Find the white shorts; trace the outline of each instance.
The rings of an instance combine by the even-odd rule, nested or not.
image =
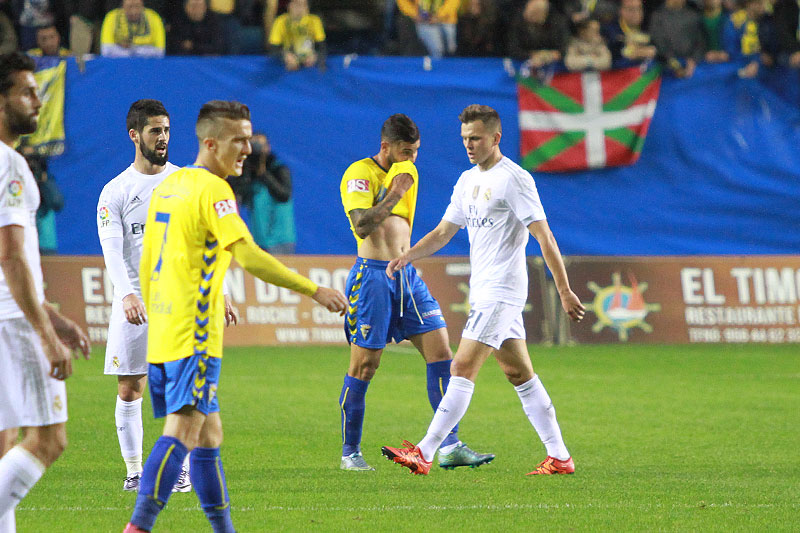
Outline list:
[[[462,337],[480,342],[498,350],[506,339],[525,339],[526,335],[522,318],[523,306],[500,302],[479,302],[471,307],[468,319],[462,333]]]
[[[147,348],[147,335],[148,327],[146,323],[142,325],[135,325],[128,322],[125,316],[122,302],[115,300],[112,304],[112,310],[109,324],[105,360],[104,374],[111,375],[142,375],[148,373],[148,365],[146,360]]]
[[[0,430],[12,428],[46,426],[66,422],[67,418],[67,403],[65,383],[49,376],[51,365],[44,353],[39,337],[25,317],[0,320]]]

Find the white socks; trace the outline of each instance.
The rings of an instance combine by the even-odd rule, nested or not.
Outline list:
[[[33,455],[18,444],[7,452],[0,460],[0,517],[6,520],[6,514],[11,514],[13,519],[13,510],[21,500],[42,476],[47,468]]]
[[[418,445],[426,461],[432,461],[436,451],[455,425],[459,422],[466,412],[472,397],[474,389],[474,383],[465,378],[455,376],[450,378],[448,386],[424,438]]]
[[[122,456],[126,463],[128,476],[142,472],[142,463],[143,429],[141,409],[142,398],[127,403],[117,396],[115,416],[118,438]]]
[[[16,533],[15,514],[14,510],[11,510],[1,517],[0,518],[0,533]]]
[[[546,448],[548,455],[560,460],[567,460],[570,456],[564,443],[556,417],[555,409],[549,396],[536,374],[532,379],[527,382],[515,387],[522,404],[523,410],[534,427]]]

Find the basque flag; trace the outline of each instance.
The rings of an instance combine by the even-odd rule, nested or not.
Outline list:
[[[643,71],[640,66],[603,72],[582,72],[557,74],[545,83],[534,78],[518,78],[519,121],[521,144],[522,166],[530,171],[547,171],[556,172],[629,165],[638,160],[648,128],[656,107],[660,86],[660,68],[656,66]]]

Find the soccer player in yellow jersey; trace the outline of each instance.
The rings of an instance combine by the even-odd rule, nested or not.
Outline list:
[[[343,205],[358,245],[358,258],[349,275],[346,286],[349,304],[345,322],[345,332],[351,347],[350,362],[339,399],[343,442],[341,469],[358,471],[375,470],[364,460],[360,447],[365,408],[365,397],[369,383],[378,367],[383,349],[388,342],[409,339],[419,351],[427,363],[427,391],[432,408],[436,411],[449,382],[452,356],[445,322],[438,304],[411,264],[393,281],[386,276],[385,269],[391,259],[409,249],[418,188],[418,174],[414,164],[420,144],[419,128],[404,114],[394,114],[386,120],[381,131],[380,151],[375,156],[356,161],[345,171],[340,188]],[[492,461],[494,455],[476,453],[459,441],[456,426],[440,446],[439,462],[441,467],[476,466]]]
[[[148,342],[148,375],[154,414],[157,418],[166,416],[163,434],[155,444],[144,467],[135,509],[125,532],[151,531],[160,510],[166,505],[186,454],[191,451],[191,479],[201,505],[215,532],[233,532],[227,488],[219,452],[222,439],[222,427],[217,398],[222,349],[222,332],[225,322],[225,308],[222,292],[223,278],[233,256],[249,272],[264,281],[305,294],[331,311],[343,313],[347,304],[343,295],[335,290],[318,286],[308,279],[291,271],[257,246],[238,213],[234,195],[225,178],[230,175],[241,175],[243,162],[251,151],[249,140],[252,134],[249,109],[239,102],[210,101],[201,108],[195,129],[200,145],[196,163],[169,175],[153,192],[145,228],[140,271],[142,295],[149,321]]]

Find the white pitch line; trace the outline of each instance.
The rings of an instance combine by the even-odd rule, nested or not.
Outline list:
[[[704,502],[680,504],[650,504],[632,505],[625,503],[596,504],[588,503],[490,504],[458,505],[430,505],[422,506],[400,505],[359,506],[349,507],[308,506],[285,506],[275,505],[263,507],[230,507],[235,512],[293,511],[300,512],[317,511],[332,512],[419,511],[454,511],[485,510],[489,511],[506,510],[615,509],[649,510],[658,509],[734,508],[739,509],[767,509],[785,507],[800,509],[800,503],[793,503],[785,506],[768,503],[750,504],[735,502],[709,503]],[[130,511],[133,507],[85,507],[79,506],[45,507],[38,506],[34,507],[18,506],[17,511],[47,512],[80,511],[94,512],[99,511]],[[177,507],[170,507],[170,512],[194,512],[201,511],[200,507]]]

